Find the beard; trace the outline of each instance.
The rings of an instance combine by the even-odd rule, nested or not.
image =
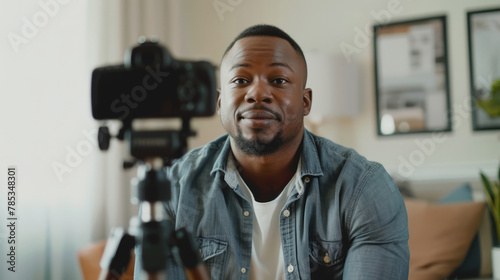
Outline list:
[[[249,140],[244,138],[240,129],[237,127],[237,136],[233,137],[234,141],[240,150],[248,155],[263,156],[272,154],[279,150],[279,149],[283,144],[284,140],[282,136],[282,129],[269,141],[261,141],[260,139],[254,140]]]

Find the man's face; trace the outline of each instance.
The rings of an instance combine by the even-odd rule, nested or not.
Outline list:
[[[292,141],[301,141],[303,132],[303,117],[309,113],[311,104],[311,89],[305,89],[306,75],[306,67],[303,59],[286,40],[280,38],[268,36],[252,36],[238,40],[224,58],[221,65],[221,87],[217,107],[223,126],[232,139],[242,151],[248,154],[261,155],[271,154]]]

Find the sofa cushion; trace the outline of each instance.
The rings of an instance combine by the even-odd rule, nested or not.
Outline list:
[[[471,243],[479,227],[485,208],[485,202],[473,202],[442,204],[434,204],[426,201],[415,199],[405,198],[405,202],[408,215],[409,232],[410,236],[409,240],[410,254],[410,266],[409,279],[423,279],[427,280],[438,279],[443,279],[447,277],[461,264],[465,257]]]

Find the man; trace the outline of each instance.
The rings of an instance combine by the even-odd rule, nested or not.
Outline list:
[[[213,279],[407,279],[409,259],[407,216],[403,200],[391,178],[380,164],[368,161],[354,151],[312,134],[304,129],[304,117],[310,112],[312,103],[312,90],[306,87],[307,72],[305,57],[296,42],[280,29],[267,25],[257,25],[246,29],[230,44],[223,57],[220,70],[220,88],[217,107],[223,127],[229,134],[188,153],[167,170],[172,184],[172,200],[167,212],[173,213],[176,228],[185,227],[198,239],[201,256],[209,268]],[[169,260],[167,272],[168,279],[184,279],[182,269]],[[136,269],[141,267],[139,260]]]

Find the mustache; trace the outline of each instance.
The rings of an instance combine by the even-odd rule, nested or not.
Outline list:
[[[282,119],[281,115],[277,112],[272,110],[272,109],[262,106],[257,106],[259,107],[254,107],[246,108],[238,112],[238,118],[241,118],[241,115],[246,112],[256,110],[266,111],[274,115],[278,121],[282,121]]]

